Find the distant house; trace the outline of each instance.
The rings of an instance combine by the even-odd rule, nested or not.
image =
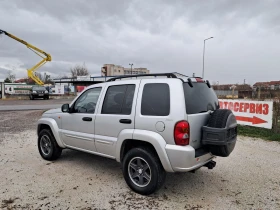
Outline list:
[[[236,84],[225,84],[223,85],[214,85],[212,86],[216,93],[219,98],[251,98],[252,96],[253,89],[252,88],[249,84],[244,84],[240,85]]]
[[[254,95],[259,98],[279,98],[280,96],[280,81],[272,81],[268,82],[258,82],[253,85],[254,93],[255,91]]]
[[[268,82],[258,82],[253,85],[254,90],[257,90],[259,88],[262,90],[279,90],[280,88],[280,81],[272,81]]]

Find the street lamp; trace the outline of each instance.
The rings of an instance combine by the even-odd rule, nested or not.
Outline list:
[[[203,54],[203,65],[202,78],[204,78],[204,63],[205,49],[205,41],[211,39],[215,37],[210,37],[204,40]]]
[[[131,76],[132,74],[132,69],[133,63],[129,64],[131,63],[128,64],[131,66]]]

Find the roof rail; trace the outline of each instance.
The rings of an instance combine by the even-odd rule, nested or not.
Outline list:
[[[156,76],[166,76],[168,78],[177,78],[177,76],[173,73],[157,73],[153,74],[141,74],[133,75],[121,76],[113,78],[112,78],[106,81],[109,82],[114,81],[118,79],[126,78],[137,77],[135,78],[139,77],[152,76],[158,77]]]

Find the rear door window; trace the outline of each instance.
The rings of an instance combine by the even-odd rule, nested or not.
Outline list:
[[[192,87],[191,88],[187,82],[183,84],[185,100],[186,109],[186,113],[189,114],[194,114],[206,112],[209,110],[215,111],[219,106],[218,99],[213,89],[208,87],[205,83],[199,82],[194,82]]]
[[[117,85],[115,86],[110,86],[107,90],[107,92],[104,100],[102,109],[101,113],[104,114],[118,114],[127,115],[131,114],[131,112],[133,100],[135,88],[135,85]]]
[[[170,112],[170,94],[169,85],[165,83],[151,83],[149,84],[145,84],[143,90],[142,100],[141,105],[141,114],[143,115],[156,116],[168,116]]]

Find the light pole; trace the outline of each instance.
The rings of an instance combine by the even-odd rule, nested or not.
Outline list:
[[[128,64],[131,66],[131,76],[132,74],[132,69],[133,63],[129,64],[131,63]]]
[[[211,39],[215,37],[210,37],[204,40],[203,54],[203,65],[202,78],[204,78],[204,63],[205,49],[205,41]]]

